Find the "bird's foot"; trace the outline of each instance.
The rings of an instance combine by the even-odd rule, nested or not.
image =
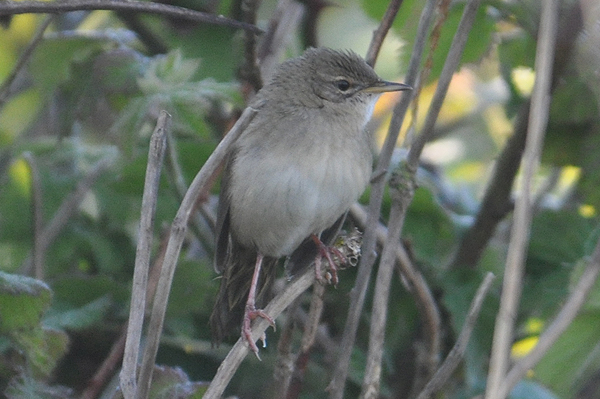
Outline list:
[[[316,278],[319,282],[324,284],[327,283],[332,284],[336,286],[338,282],[337,270],[339,269],[338,264],[343,265],[347,262],[347,260],[340,250],[335,247],[325,245],[317,236],[313,235],[313,239],[318,248],[318,252],[315,261],[315,268]],[[322,258],[326,259],[329,265],[329,269],[324,276],[321,270],[321,265]],[[337,258],[337,264],[334,260],[334,257]]]
[[[272,317],[267,314],[263,310],[257,309],[253,306],[247,306],[244,315],[242,326],[242,336],[247,342],[249,346],[252,351],[257,357],[260,361],[260,358],[258,354],[259,350],[256,344],[252,338],[252,334],[251,321],[259,317],[260,317],[268,321],[271,326],[275,329],[276,327],[275,323]],[[265,334],[260,338],[263,343],[263,348],[266,347],[266,336]]]

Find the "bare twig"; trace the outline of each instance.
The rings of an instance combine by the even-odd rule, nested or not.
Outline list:
[[[460,243],[452,263],[452,268],[475,268],[487,243],[492,236],[498,224],[512,208],[511,194],[513,183],[519,167],[519,161],[523,152],[527,135],[530,101],[526,101],[520,108],[515,121],[514,133],[508,140],[504,148],[496,161],[492,178],[489,182],[474,223],[465,234]]]
[[[531,191],[533,177],[539,165],[549,110],[551,84],[558,16],[559,2],[555,0],[550,0],[542,3],[542,13],[539,31],[535,65],[536,79],[532,96],[528,130],[523,162],[523,177],[520,188],[520,195],[516,201],[513,225],[506,263],[500,307],[496,321],[485,399],[502,399],[506,396],[500,391],[508,366],[508,358],[513,337],[513,330],[519,303],[524,262],[531,224]]]
[[[462,359],[472,332],[474,328],[480,312],[481,307],[495,277],[492,272],[488,272],[477,291],[472,301],[462,329],[455,344],[438,370],[417,397],[417,399],[428,399],[445,384]]]
[[[578,282],[568,299],[552,322],[548,327],[540,336],[536,345],[526,356],[521,359],[512,367],[503,381],[500,390],[500,397],[505,397],[519,381],[525,376],[527,372],[537,364],[565,330],[569,327],[583,305],[589,293],[594,286],[600,272],[600,240],[599,240],[592,256]]]
[[[88,383],[85,389],[81,394],[80,399],[92,399],[97,398],[103,387],[110,379],[121,360],[123,355],[127,336],[125,323],[123,326],[122,331],[117,340],[114,342],[108,355],[104,360],[92,378]]]
[[[136,251],[136,256],[132,288],[130,310],[124,356],[122,369],[120,375],[120,386],[126,399],[132,399],[136,397],[136,383],[137,367],[145,312],[147,285],[153,236],[154,222],[160,177],[166,148],[166,138],[171,126],[171,116],[165,111],[161,111],[160,115],[150,141],[148,158],[142,202],[139,230],[139,239]]]
[[[385,338],[385,330],[387,319],[388,300],[393,268],[395,263],[395,248],[400,240],[400,236],[408,204],[402,197],[413,197],[415,188],[414,180],[410,179],[402,182],[393,175],[390,181],[390,185],[393,204],[390,212],[388,234],[379,265],[374,292],[369,339],[369,348],[360,399],[374,399],[379,397],[381,369],[381,364],[383,353],[383,345]]]
[[[419,159],[424,146],[429,140],[434,131],[435,124],[454,73],[457,69],[470,31],[476,15],[481,0],[473,0],[467,2],[464,9],[462,17],[454,37],[438,81],[435,93],[427,113],[422,131],[420,135],[416,137],[410,148],[407,159],[409,170],[416,171]]]
[[[354,287],[350,295],[350,306],[344,329],[338,361],[331,381],[328,387],[331,399],[343,399],[351,355],[364,303],[373,265],[376,259],[377,231],[386,181],[385,176],[389,167],[390,162],[406,112],[413,94],[404,94],[395,107],[386,139],[381,151],[374,175],[376,179],[372,184],[366,225],[363,240],[362,251],[363,255],[360,262]],[[421,14],[418,30],[406,77],[406,84],[414,87],[425,46],[427,34],[433,15],[434,7],[436,0],[428,0]]]
[[[373,32],[373,36],[365,58],[365,60],[369,65],[374,66],[378,55],[384,40],[388,32],[391,27],[396,16],[403,1],[404,0],[391,0],[381,21],[377,29]]]
[[[257,57],[257,39],[254,33],[247,31],[244,37],[244,61],[239,70],[239,76],[244,86],[244,90],[248,98],[252,97],[263,85],[261,76],[261,72],[258,66]],[[260,0],[242,0],[241,4],[242,20],[248,24],[254,26],[257,16],[258,8],[260,4]]]
[[[41,41],[45,31],[53,20],[53,16],[48,16],[38,28],[33,36],[33,37],[19,58],[15,66],[0,87],[0,111],[4,105],[11,93],[11,87],[14,81],[31,56],[34,50]],[[0,1],[0,10],[3,3]]]
[[[269,26],[266,33],[263,35],[259,45],[257,54],[262,80],[267,81],[270,77],[275,67],[279,62],[279,57],[285,46],[293,37],[292,33],[296,30],[299,25],[305,9],[304,5],[295,0],[279,0],[275,11],[269,22]]]
[[[277,359],[276,364],[273,370],[272,390],[271,398],[275,399],[284,398],[288,389],[292,376],[294,365],[294,361],[292,349],[293,334],[296,328],[296,323],[297,313],[301,311],[301,297],[298,297],[290,306],[287,311],[287,317],[277,344]]]
[[[93,166],[91,171],[78,183],[76,187],[63,201],[51,220],[47,225],[39,236],[38,247],[41,254],[45,254],[49,247],[54,241],[70,219],[78,210],[79,205],[93,185],[106,169],[111,165],[111,161],[108,157],[99,161]],[[32,263],[32,256],[31,252],[21,266],[21,270],[30,270]]]
[[[441,336],[440,328],[441,324],[441,319],[439,310],[430,288],[422,275],[413,264],[403,245],[399,241],[395,249],[396,263],[398,271],[398,275],[403,277],[403,280],[409,284],[408,290],[413,296],[418,309],[422,316],[426,340],[427,340],[428,356],[426,357],[428,361],[427,369],[435,369],[439,362],[439,356]],[[360,226],[364,228],[367,218],[367,213],[360,204],[356,203],[350,208],[350,213],[354,221]],[[388,234],[388,230],[383,224],[379,223],[377,229],[377,241],[380,247],[384,247]]]
[[[220,366],[208,389],[202,399],[216,399],[220,398],[228,383],[243,360],[250,351],[247,343],[244,339],[240,338],[236,343]],[[274,319],[290,305],[294,300],[311,286],[315,280],[315,274],[313,269],[309,268],[290,284],[265,307],[264,312]],[[252,331],[252,339],[257,340],[263,335],[265,331],[270,325],[268,321],[262,318],[259,318],[254,321]]]
[[[23,157],[29,165],[30,171],[32,177],[31,181],[32,203],[33,227],[33,254],[32,254],[34,274],[35,278],[40,280],[44,280],[44,273],[45,253],[40,245],[40,237],[42,233],[43,225],[43,211],[42,213],[43,196],[40,175],[36,160],[30,152],[25,152]]]
[[[233,127],[220,143],[193,180],[184,198],[172,224],[170,236],[154,301],[147,340],[138,381],[138,399],[145,399],[148,393],[162,329],[173,277],[187,228],[187,224],[192,213],[197,196],[203,190],[213,174],[223,161],[231,145],[252,120],[256,112],[253,108],[247,108]]]
[[[435,122],[439,113],[452,77],[458,66],[470,31],[481,0],[470,0],[465,6],[462,17],[454,37],[440,76],[436,90],[426,117],[423,129],[420,135],[416,138],[409,151],[407,163],[394,172],[390,181],[390,188],[392,192],[392,206],[386,244],[383,249],[374,290],[374,297],[366,371],[363,383],[361,397],[368,399],[377,397],[379,393],[379,386],[383,348],[391,275],[395,258],[395,247],[400,237],[407,209],[413,197],[416,186],[415,175],[422,150],[429,137],[433,134]]]
[[[214,216],[205,206],[207,196],[203,195],[199,195],[196,205],[198,212],[194,212],[191,225],[192,230],[196,235],[200,242],[205,248],[210,250],[214,244],[214,237],[213,233],[215,224]],[[171,131],[166,137],[168,142],[167,151],[167,164],[169,173],[177,194],[179,202],[183,199],[188,188],[184,176],[179,159],[176,141]]]
[[[238,21],[219,15],[214,15],[188,9],[181,7],[150,2],[140,1],[102,0],[63,0],[59,2],[27,1],[6,1],[0,2],[0,15],[10,15],[32,13],[46,13],[55,14],[73,11],[90,10],[104,10],[125,11],[155,14],[192,21],[205,23],[247,30],[256,33],[262,33],[260,29],[253,25]]]
[[[303,381],[311,351],[314,344],[324,305],[323,301],[323,297],[325,290],[325,285],[316,281],[313,285],[313,290],[311,303],[307,321],[304,325],[304,333],[301,342],[301,346],[298,354],[296,358],[293,373],[286,397],[288,399],[298,398],[300,394]]]

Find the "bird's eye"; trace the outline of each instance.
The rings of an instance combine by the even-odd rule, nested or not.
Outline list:
[[[350,87],[350,83],[346,80],[344,80],[342,79],[335,82],[336,86],[339,90],[343,92],[347,91]]]

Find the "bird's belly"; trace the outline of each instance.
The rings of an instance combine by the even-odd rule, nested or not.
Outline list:
[[[331,158],[316,158],[310,157],[313,162],[309,162],[304,158],[293,157],[284,160],[275,158],[240,162],[247,167],[243,170],[233,170],[233,178],[238,189],[230,193],[231,231],[242,244],[255,248],[265,255],[278,257],[289,255],[311,234],[318,234],[333,224],[357,199],[366,187],[371,171],[371,157],[361,156],[353,159]]]

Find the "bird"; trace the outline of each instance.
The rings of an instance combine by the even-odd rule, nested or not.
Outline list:
[[[233,145],[226,159],[221,182],[215,233],[216,245],[214,266],[217,273],[222,274],[219,291],[210,319],[213,340],[218,343],[233,331],[239,330],[251,349],[258,357],[258,348],[251,336],[251,321],[259,316],[274,325],[274,320],[261,309],[271,297],[272,284],[277,275],[277,266],[281,258],[294,259],[296,265],[315,261],[316,279],[324,281],[320,267],[321,259],[325,258],[330,268],[333,282],[337,284],[334,257],[343,258],[339,251],[325,244],[324,236],[334,234],[350,206],[358,199],[369,183],[373,163],[372,138],[366,127],[377,99],[382,93],[411,89],[408,85],[382,80],[364,60],[354,52],[321,47],[307,49],[301,56],[284,61],[274,71],[269,82],[250,101],[249,106],[258,112]]]

